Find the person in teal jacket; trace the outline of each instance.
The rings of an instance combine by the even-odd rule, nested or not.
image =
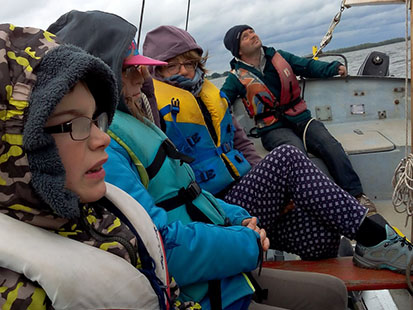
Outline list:
[[[307,108],[305,102],[300,96],[300,90],[296,76],[319,78],[327,78],[338,74],[344,77],[347,73],[346,67],[337,61],[325,62],[299,57],[285,51],[263,46],[259,37],[250,25],[236,25],[227,31],[224,40],[224,44],[234,57],[230,63],[231,71],[221,89],[227,96],[231,104],[238,98],[242,98],[248,113],[256,122],[255,135],[260,137],[264,148],[269,151],[282,144],[294,145],[306,154],[309,152],[322,159],[335,182],[342,188],[358,199],[360,203],[369,209],[371,215],[377,211],[373,202],[365,195],[359,178],[340,143],[329,133],[323,123],[311,117],[311,113]],[[252,79],[254,83],[247,83]]]
[[[181,288],[182,301],[192,299],[201,303],[203,309],[255,309],[250,304],[253,291],[250,281],[243,273],[253,270],[259,265],[262,255],[262,249],[267,249],[269,244],[264,231],[257,227],[256,222],[243,208],[217,200],[210,194],[197,186],[192,169],[184,162],[189,160],[175,149],[161,130],[144,118],[132,116],[133,107],[126,113],[120,110],[115,113],[114,120],[109,130],[112,140],[107,150],[109,159],[105,166],[107,182],[117,185],[141,203],[151,216],[163,236],[169,271]],[[142,70],[138,65],[154,60],[137,56],[133,48],[129,48],[136,30],[134,26],[117,16],[99,11],[86,12],[70,11],[49,27],[49,31],[56,33],[65,41],[84,47],[93,54],[98,54],[111,66],[118,78],[125,100],[120,103],[120,109],[127,109],[132,102],[129,98],[138,97],[143,81]],[[268,300],[277,299],[280,306],[290,303],[295,309],[346,309],[346,292],[342,282],[336,278],[323,275],[305,274],[267,270],[257,280],[263,283],[273,283]],[[214,284],[208,287],[212,290],[207,294],[205,289],[208,282],[212,284],[219,282],[221,295]],[[90,33],[90,25],[101,31]],[[102,53],[102,38],[105,38],[105,51]],[[242,224],[245,219],[250,219],[245,228]],[[313,290],[314,286],[318,288],[317,294]],[[300,291],[299,299],[294,295]],[[203,221],[193,221],[194,217]],[[157,207],[153,202],[164,207]],[[265,309],[280,309],[275,307]],[[111,36],[106,35],[110,30]],[[285,297],[289,293],[290,298]]]

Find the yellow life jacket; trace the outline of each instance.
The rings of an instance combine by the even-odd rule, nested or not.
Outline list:
[[[166,125],[166,134],[177,147],[179,151],[195,159],[191,164],[197,181],[202,188],[214,194],[223,190],[240,177],[244,175],[250,170],[251,166],[241,153],[234,148],[234,128],[227,100],[211,82],[205,80],[200,93],[200,98],[210,113],[212,124],[217,137],[215,142],[209,131],[203,114],[195,97],[189,92],[180,88],[158,81],[154,81],[155,91],[159,111]]]

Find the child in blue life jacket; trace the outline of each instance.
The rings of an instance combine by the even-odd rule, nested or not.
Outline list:
[[[138,55],[133,39],[136,29],[133,25],[115,15],[97,11],[83,12],[71,11],[58,19],[48,30],[56,34],[65,41],[86,48],[91,53],[100,57],[113,68],[120,87],[122,99],[108,132],[112,139],[108,148],[109,159],[105,166],[107,181],[120,187],[141,203],[151,216],[163,236],[169,272],[181,288],[180,301],[184,304],[191,299],[199,303],[203,309],[346,309],[347,293],[341,280],[325,275],[308,273],[284,272],[277,270],[262,270],[261,276],[256,277],[257,282],[270,291],[262,304],[251,300],[255,289],[250,280],[249,272],[255,270],[262,260],[263,250],[268,249],[269,243],[265,231],[257,226],[256,220],[242,208],[216,199],[208,192],[201,189],[195,180],[195,176],[188,163],[191,159],[179,152],[163,132],[145,117],[135,114],[148,110],[140,98],[144,69],[142,65],[156,65],[160,62]]]
[[[113,117],[118,99],[116,81],[110,68],[101,60],[72,45],[61,45],[55,35],[39,29],[17,27],[11,24],[0,24],[0,80],[1,146],[0,225],[0,308],[6,309],[172,309],[168,302],[169,282],[163,246],[159,232],[142,206],[122,190],[104,182],[105,171],[103,166],[109,157],[105,151],[111,140],[105,132]]]

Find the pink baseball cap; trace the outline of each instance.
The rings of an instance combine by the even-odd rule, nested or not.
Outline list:
[[[138,48],[137,48],[135,40],[133,40],[127,51],[123,64],[123,66],[142,65],[148,65],[159,66],[166,65],[169,63],[165,62],[156,60],[139,54]]]

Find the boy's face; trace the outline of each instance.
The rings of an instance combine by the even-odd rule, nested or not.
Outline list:
[[[104,181],[105,172],[102,166],[107,160],[108,156],[105,151],[110,142],[110,137],[96,126],[92,123],[90,129],[90,136],[84,140],[80,141],[73,140],[69,132],[53,134],[58,150],[61,159],[66,172],[65,187],[77,194],[84,203],[96,201],[105,195],[106,189]],[[95,100],[85,84],[79,82],[70,93],[66,94],[56,108],[46,123],[45,127],[53,126],[69,122],[80,117],[87,117],[92,119],[98,115],[94,115],[96,108]]]

